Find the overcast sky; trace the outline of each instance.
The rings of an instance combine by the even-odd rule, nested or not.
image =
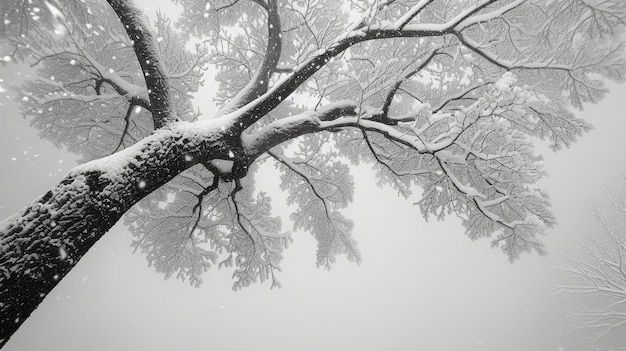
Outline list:
[[[315,268],[315,243],[307,233],[294,233],[295,242],[286,252],[281,276],[282,290],[270,290],[267,283],[232,293],[230,271],[208,271],[201,289],[176,280],[167,280],[147,266],[144,255],[132,253],[130,233],[119,224],[100,240],[23,325],[3,350],[13,351],[32,350],[316,350],[389,350],[588,351],[589,345],[568,332],[567,303],[552,292],[559,274],[552,269],[552,259],[574,248],[588,223],[588,204],[602,201],[607,187],[624,187],[618,169],[626,170],[626,149],[624,103],[626,86],[613,86],[611,94],[599,105],[590,107],[580,114],[596,127],[569,150],[544,153],[549,177],[540,185],[550,193],[559,223],[545,239],[550,256],[524,255],[521,260],[511,265],[504,254],[489,247],[489,240],[474,242],[467,238],[459,221],[452,218],[444,222],[425,222],[412,202],[401,199],[390,189],[379,189],[367,168],[355,168],[356,198],[346,212],[355,222],[355,234],[364,258],[360,267],[341,259],[330,272]],[[7,217],[56,184],[74,164],[75,158],[38,139],[36,132],[20,117],[15,102],[0,99],[0,217]],[[265,172],[258,179],[258,188],[274,195],[277,191],[271,173]],[[10,67],[0,69],[0,87],[6,88],[15,77]],[[290,210],[275,195],[274,209],[286,219]]]

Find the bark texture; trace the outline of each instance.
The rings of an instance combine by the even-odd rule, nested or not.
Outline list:
[[[148,25],[144,23],[144,19],[141,11],[131,4],[126,1],[118,0],[108,0],[110,5],[116,13],[120,20],[124,24],[127,33],[133,44],[133,48],[142,70],[148,91],[153,121],[155,130],[161,128],[167,124],[179,120],[173,113],[170,84],[162,64],[161,59],[155,49],[157,46]]]
[[[0,347],[4,345],[11,336],[64,276],[76,265],[79,260],[120,218],[134,204],[184,170],[198,163],[216,158],[227,159],[235,146],[235,140],[227,128],[222,129],[223,124],[205,126],[201,132],[195,131],[186,123],[177,123],[170,128],[160,131],[138,144],[115,155],[79,166],[73,170],[55,187],[18,213],[0,224]]]

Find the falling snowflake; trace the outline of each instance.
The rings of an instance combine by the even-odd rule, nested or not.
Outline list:
[[[59,247],[59,256],[61,260],[65,260],[68,256],[67,252],[66,251],[63,247]]]

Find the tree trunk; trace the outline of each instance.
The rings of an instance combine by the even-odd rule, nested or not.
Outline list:
[[[131,206],[190,166],[212,159],[227,159],[234,154],[241,140],[228,131],[233,124],[216,122],[200,124],[201,133],[187,123],[178,123],[167,129],[159,131],[132,147],[111,156],[84,164],[75,168],[54,188],[12,217],[0,223],[0,348],[4,345],[10,337],[56,285],[77,263],[99,238],[108,231]]]

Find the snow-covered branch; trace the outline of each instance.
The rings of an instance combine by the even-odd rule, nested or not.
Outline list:
[[[393,85],[387,94],[384,103],[382,107],[382,114],[386,116],[388,115],[390,107],[391,107],[393,100],[401,86],[403,82],[420,73],[424,68],[428,66],[431,62],[437,55],[442,54],[439,50],[439,47],[430,51],[417,68],[405,74],[399,79]]]
[[[435,0],[422,0],[415,5],[403,16],[396,22],[396,28],[402,29],[421,13],[428,5]]]
[[[14,216],[0,223],[0,340],[6,340],[23,322],[34,309],[99,238],[111,228],[126,211],[137,202],[163,185],[181,172],[199,162],[213,158],[227,159],[235,147],[226,141],[234,120],[227,118],[205,122],[200,126],[189,123],[178,123],[161,130],[130,147],[113,155],[89,162],[74,168],[58,185]],[[46,264],[40,265],[43,260]]]

